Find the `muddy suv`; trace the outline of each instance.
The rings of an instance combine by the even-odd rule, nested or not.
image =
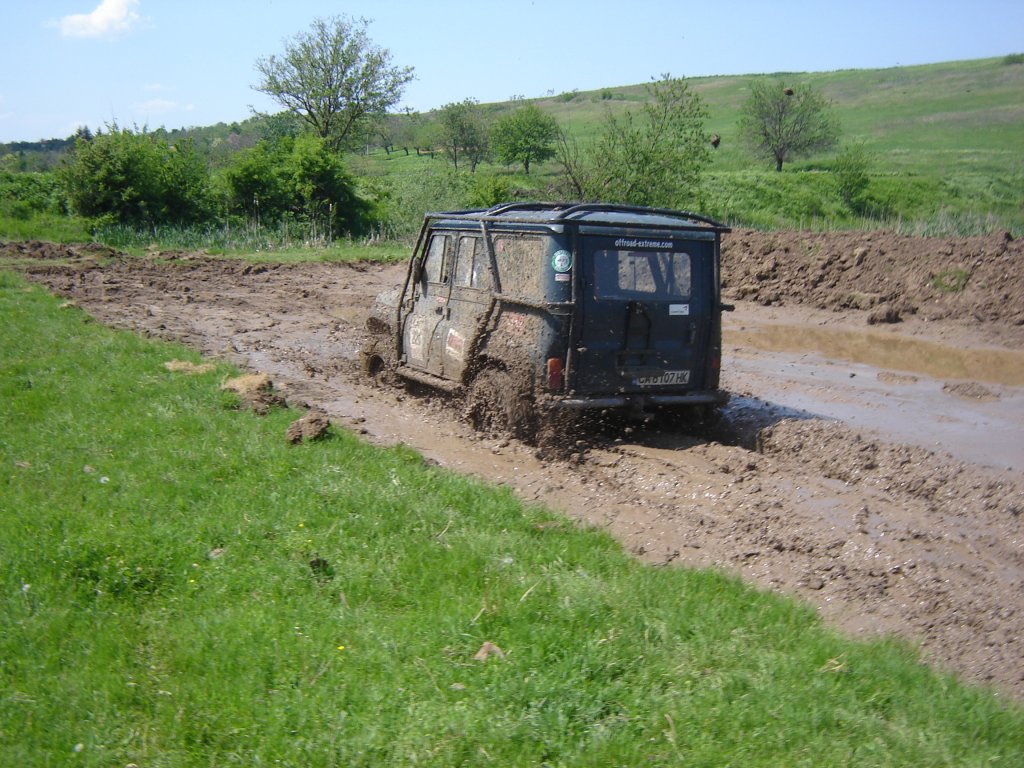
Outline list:
[[[476,427],[530,439],[544,414],[576,409],[622,409],[639,412],[655,409],[707,409],[725,401],[727,395],[719,389],[721,350],[721,310],[719,268],[721,236],[728,228],[705,217],[679,211],[601,204],[511,203],[488,209],[427,214],[402,286],[377,298],[369,323],[373,335],[363,354],[368,373],[394,375],[466,397],[467,414]]]

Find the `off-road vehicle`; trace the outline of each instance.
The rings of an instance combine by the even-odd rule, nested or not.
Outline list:
[[[367,326],[373,333],[363,353],[368,373],[394,375],[452,393],[465,393],[467,414],[475,426],[530,439],[542,415],[572,409],[708,409],[727,399],[719,387],[722,310],[719,273],[720,241],[728,227],[694,213],[622,205],[557,203],[508,203],[488,209],[427,213],[402,286],[378,297]]]

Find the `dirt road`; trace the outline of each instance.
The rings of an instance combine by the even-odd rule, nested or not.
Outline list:
[[[727,294],[740,301],[725,325],[724,385],[735,394],[720,428],[712,435],[694,436],[649,425],[585,436],[569,459],[546,459],[525,445],[473,434],[448,401],[372,386],[357,371],[365,314],[375,294],[398,283],[401,267],[373,265],[257,265],[178,254],[146,259],[112,258],[102,251],[15,243],[0,248],[0,265],[13,264],[109,325],[177,340],[268,374],[293,402],[314,405],[376,443],[404,442],[446,467],[510,486],[526,501],[546,504],[584,523],[607,529],[646,562],[723,567],[764,588],[795,594],[817,606],[828,620],[855,634],[894,633],[922,647],[927,658],[971,681],[993,685],[1003,694],[1024,701],[1024,353],[1023,248],[1006,238],[935,242],[880,235],[732,234],[723,258]],[[942,280],[964,280],[966,284],[951,292]]]

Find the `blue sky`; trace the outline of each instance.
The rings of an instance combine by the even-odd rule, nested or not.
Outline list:
[[[282,51],[284,40],[307,28],[314,18],[343,14],[370,19],[369,37],[393,54],[393,64],[414,66],[417,79],[407,87],[402,105],[422,111],[471,97],[484,102],[645,82],[664,73],[682,76],[876,68],[998,56],[1024,51],[1024,2],[1007,0],[889,2],[786,2],[631,0],[521,0],[506,3],[436,0],[432,2],[285,0],[4,0],[0,28],[0,142],[66,137],[82,124],[93,129],[115,121],[121,125],[175,128],[244,120],[255,109],[276,111],[276,105],[251,88],[257,81],[255,59]]]

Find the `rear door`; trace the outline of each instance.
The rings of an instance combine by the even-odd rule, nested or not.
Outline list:
[[[575,389],[582,394],[599,394],[645,392],[656,394],[682,393],[706,388],[706,364],[712,327],[711,314],[714,298],[714,239],[657,234],[650,237],[615,237],[585,236],[582,242],[581,325]]]

